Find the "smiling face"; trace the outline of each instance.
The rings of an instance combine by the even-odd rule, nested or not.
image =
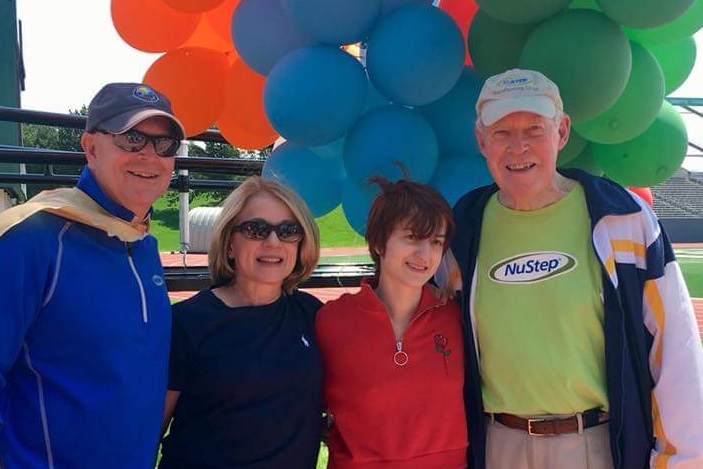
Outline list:
[[[479,148],[487,161],[487,165],[500,190],[499,198],[502,204],[515,209],[533,210],[551,204],[561,196],[558,186],[561,177],[556,170],[556,164],[558,153],[568,140],[570,125],[569,117],[563,113],[554,119],[528,112],[515,112],[506,116],[489,126],[477,126],[475,130]]]
[[[380,271],[379,284],[385,284],[388,291],[398,291],[409,288],[413,289],[420,288],[435,274],[444,252],[445,238],[445,228],[443,227],[428,238],[419,238],[407,227],[406,223],[402,222],[397,224],[387,240],[384,251],[380,256]]]
[[[247,289],[251,286],[258,287],[266,286],[280,289],[284,280],[291,274],[295,266],[300,242],[281,242],[273,230],[266,239],[260,240],[249,239],[239,232],[234,232],[229,239],[228,248],[228,256],[234,259],[236,284],[240,287]],[[283,222],[297,222],[296,218],[288,207],[278,198],[267,192],[260,192],[250,197],[234,223],[239,224],[246,221],[260,219],[274,226]]]
[[[164,193],[169,185],[175,162],[173,157],[160,157],[156,155],[152,144],[148,143],[141,151],[133,153],[124,150],[113,144],[113,135],[98,133],[84,133],[81,140],[89,168],[101,188],[111,200],[132,211],[139,220],[143,219],[154,201]],[[150,136],[171,136],[172,123],[168,118],[160,116],[148,118],[133,128]]]

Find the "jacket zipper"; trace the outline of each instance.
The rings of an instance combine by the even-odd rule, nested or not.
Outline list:
[[[411,318],[406,328],[405,332],[402,337],[396,339],[394,335],[396,350],[393,356],[394,363],[399,366],[403,366],[408,363],[409,357],[407,353],[403,349],[403,339],[405,334],[415,320],[423,315],[430,310],[437,308],[442,305],[434,305],[426,308]],[[387,313],[388,318],[391,323],[391,330],[392,328],[392,322],[389,314]]]
[[[139,287],[142,315],[142,319],[143,323],[148,323],[148,314],[147,310],[146,297],[144,287],[133,260],[132,253],[132,248],[131,243],[127,242],[125,243],[128,256],[128,262]]]

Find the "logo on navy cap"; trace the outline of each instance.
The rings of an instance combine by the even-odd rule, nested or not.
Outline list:
[[[150,103],[155,103],[159,101],[159,97],[154,90],[146,86],[142,85],[135,88],[133,92],[133,96],[145,102]]]

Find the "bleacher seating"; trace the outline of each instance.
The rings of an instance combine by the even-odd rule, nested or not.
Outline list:
[[[654,199],[654,209],[660,218],[675,218],[703,217],[703,175],[700,173],[692,173],[681,167],[677,172],[664,182],[652,188]]]

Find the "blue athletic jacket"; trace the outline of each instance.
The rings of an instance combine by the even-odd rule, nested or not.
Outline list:
[[[86,200],[86,207],[70,208],[79,219],[94,220],[87,225],[58,215],[62,211],[48,202],[26,215],[26,207],[17,206],[0,215],[0,262],[2,273],[0,284],[0,466],[4,469],[86,468],[117,469],[150,469],[154,467],[163,413],[170,339],[171,312],[155,237],[133,229],[131,212],[109,200],[85,168],[77,188],[51,191],[53,199],[62,199],[67,192]],[[28,201],[27,206],[37,206],[38,202]]]
[[[562,175],[580,182],[584,190],[592,226],[592,242],[597,257],[602,266],[607,387],[611,414],[610,429],[611,449],[615,468],[622,469],[703,467],[703,352],[689,294],[665,232],[648,206],[625,189],[607,179],[594,177],[580,170],[563,170]],[[459,286],[467,326],[466,331],[467,350],[465,395],[470,444],[469,459],[473,469],[485,469],[485,432],[475,326],[472,309],[475,285],[474,278],[483,214],[487,201],[498,189],[495,184],[474,190],[458,201],[454,208],[457,229],[451,247],[452,259],[444,279],[461,278]]]

